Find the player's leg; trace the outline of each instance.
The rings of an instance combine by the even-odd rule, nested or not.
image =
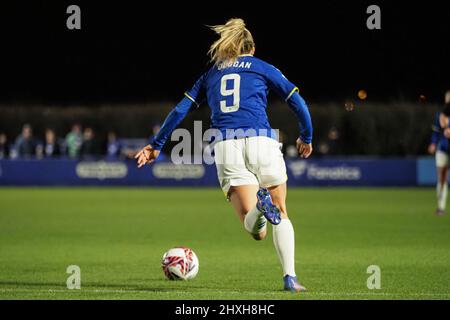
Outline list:
[[[442,167],[438,167],[437,170],[438,175],[437,180],[436,192],[437,196],[437,207],[436,214],[439,215],[443,215],[445,212],[447,196],[448,191],[447,178],[447,174],[448,168],[444,166]]]
[[[286,180],[287,182],[286,167],[283,156],[280,149],[280,144],[276,141],[272,139],[264,137],[256,137],[249,140],[256,144],[256,146],[250,146],[248,159],[254,162],[254,158],[257,158],[256,164],[248,164],[252,170],[258,177],[261,186],[267,188],[270,194],[271,203],[278,209],[281,215],[281,222],[278,224],[273,224],[273,240],[276,251],[282,266],[283,271],[284,289],[297,292],[306,290],[297,281],[295,269],[295,235],[293,226],[287,214],[286,201],[287,191]]]
[[[437,207],[436,214],[441,215],[445,214],[446,202],[447,202],[448,186],[447,180],[448,178],[448,155],[442,151],[438,151],[436,154],[437,178],[436,192],[437,196]]]
[[[265,238],[267,233],[267,221],[264,216],[256,207],[257,198],[255,197],[259,187],[258,185],[242,185],[240,186],[232,186],[228,193],[229,199],[245,228],[252,236],[256,240],[261,240]]]
[[[287,192],[287,187],[286,182],[282,184],[276,186],[268,187],[272,200],[273,204],[277,206],[279,208],[281,215],[282,219],[288,219],[286,204]]]
[[[273,241],[283,269],[285,286],[285,290],[296,291],[302,291],[306,290],[297,281],[295,269],[295,234],[293,226],[288,216],[287,212],[286,203],[287,189],[286,182],[280,185],[271,187],[268,188],[273,202],[280,210],[282,218],[281,223],[273,226]]]
[[[215,161],[217,169],[218,178],[223,191],[232,204],[239,218],[243,224],[245,229],[252,235],[254,239],[259,240],[263,239],[266,235],[266,220],[262,213],[256,207],[257,200],[256,195],[259,188],[259,183],[255,175],[247,169],[245,162],[243,153],[244,143],[243,139],[234,139],[217,143],[214,147],[215,157]]]

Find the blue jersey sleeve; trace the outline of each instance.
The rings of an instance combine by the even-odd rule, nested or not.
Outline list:
[[[305,101],[299,94],[296,89],[290,96],[287,101],[289,106],[295,113],[299,121],[300,134],[300,138],[303,142],[308,144],[312,142],[313,130],[312,122],[310,114],[307,105]]]
[[[434,121],[432,127],[431,143],[434,144],[438,144],[441,136],[441,129],[439,119],[440,113],[437,113]]]
[[[189,112],[199,107],[201,103],[202,103],[206,96],[205,91],[205,84],[206,72],[195,83],[191,89],[185,92],[184,97],[178,104],[169,114],[166,118],[158,134],[151,139],[150,144],[153,148],[157,150],[161,150],[166,142],[173,131],[185,117]]]
[[[310,114],[305,100],[299,95],[297,87],[292,83],[276,68],[270,65],[266,69],[266,75],[268,82],[269,88],[273,89],[281,98],[285,100],[296,115],[299,121],[300,134],[300,138],[303,142],[308,144],[312,142],[313,129]]]
[[[166,118],[159,132],[151,139],[150,144],[153,148],[157,150],[161,150],[166,142],[173,131],[191,110],[196,108],[192,108],[194,104],[192,100],[185,96],[178,104],[169,114]]]
[[[265,74],[267,79],[269,88],[275,91],[283,100],[287,101],[298,88],[287,79],[281,72],[281,71],[274,67],[275,66],[268,65],[265,70]]]
[[[205,73],[197,80],[191,89],[185,92],[185,97],[186,97],[193,102],[196,106],[197,107],[199,107],[202,102],[206,99],[206,94],[205,83],[207,74]]]

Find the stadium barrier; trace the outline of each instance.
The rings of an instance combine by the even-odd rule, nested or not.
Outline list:
[[[419,157],[417,160],[417,185],[422,186],[435,186],[437,181],[435,159],[431,157]],[[450,182],[450,178],[449,176],[449,180]]]
[[[354,155],[396,157],[426,155],[431,135],[431,125],[437,111],[442,109],[442,105],[401,101],[386,103],[378,103],[366,101],[357,101],[351,110],[346,109],[343,103],[337,102],[328,103],[318,102],[311,102],[309,107],[315,128],[314,135],[315,155],[321,153],[320,146],[332,143],[333,147],[323,154],[327,156],[338,155]],[[0,131],[7,134],[9,143],[13,143],[25,123],[32,125],[35,138],[44,139],[45,128],[52,128],[60,138],[64,138],[76,121],[84,127],[88,126],[93,128],[99,143],[103,143],[112,127],[119,138],[140,137],[148,137],[152,124],[162,123],[165,117],[178,101],[168,102],[141,104],[119,104],[95,106],[87,106],[11,105],[0,105]],[[286,146],[294,145],[298,135],[298,123],[289,107],[284,102],[269,101],[268,114],[272,128],[280,129],[283,134],[283,142]],[[196,112],[188,114],[180,126],[194,134],[194,121],[202,121],[205,129],[210,127],[210,109],[203,105]],[[330,141],[330,128],[336,128],[338,135],[336,140]],[[170,150],[176,142],[168,141],[165,150]],[[403,127],[397,124],[404,123]]]
[[[151,166],[137,169],[134,161],[79,161],[66,159],[50,160],[0,160],[0,186],[7,186],[214,186],[218,186],[215,165],[176,165],[167,160],[158,161]],[[293,186],[408,186],[431,185],[435,182],[435,172],[433,158],[405,159],[328,159],[294,160],[286,160],[288,175],[288,185]]]

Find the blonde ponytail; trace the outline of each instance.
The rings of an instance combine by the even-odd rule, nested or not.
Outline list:
[[[220,38],[212,44],[208,52],[208,54],[213,62],[217,64],[225,61],[234,62],[240,54],[249,54],[255,45],[250,31],[246,28],[243,20],[238,18],[234,18],[229,20],[223,25],[210,26],[211,29],[220,35]]]

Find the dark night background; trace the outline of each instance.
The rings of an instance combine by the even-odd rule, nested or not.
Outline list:
[[[417,3],[398,1],[320,1],[222,2],[191,2],[182,4],[175,2],[130,1],[117,3],[97,1],[84,2],[70,1],[35,1],[1,4],[1,22],[2,52],[1,67],[2,85],[0,103],[37,103],[65,105],[77,103],[87,104],[125,102],[176,101],[207,68],[208,59],[206,53],[210,44],[216,37],[205,25],[220,24],[232,17],[242,17],[256,40],[257,56],[277,66],[293,82],[300,86],[304,95],[311,101],[343,100],[363,87],[372,100],[387,101],[394,99],[416,100],[419,93],[434,101],[441,101],[444,90],[450,87],[449,75],[450,39],[450,12],[441,0]],[[66,9],[69,4],[79,4],[82,12],[82,30],[66,30]],[[366,9],[369,4],[379,4],[382,12],[382,30],[367,30],[366,25]]]

